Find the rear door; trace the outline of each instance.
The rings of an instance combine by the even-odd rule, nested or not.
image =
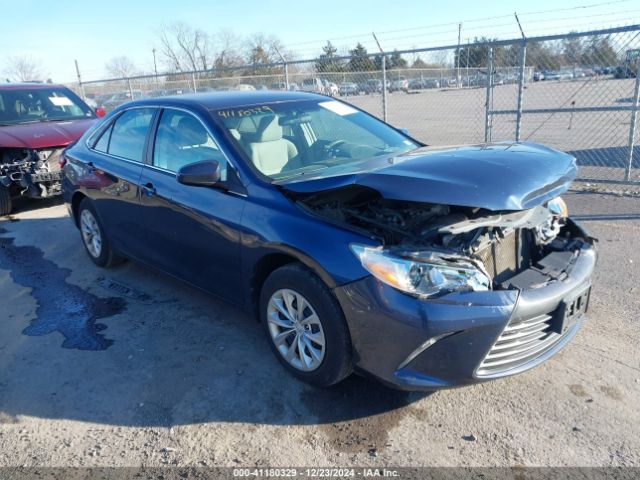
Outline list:
[[[117,116],[95,141],[85,162],[86,174],[82,180],[89,196],[93,199],[98,214],[104,225],[113,248],[129,256],[138,257],[146,247],[145,232],[141,229],[142,212],[140,202],[140,178],[153,119],[157,112],[157,108],[145,108],[133,107]]]
[[[162,112],[155,131],[154,146],[149,156],[149,164],[144,166],[140,182],[143,211],[143,224],[148,236],[148,245],[144,260],[165,271],[210,292],[237,303],[243,300],[240,269],[240,223],[245,201],[235,171],[219,148],[218,144],[200,119],[186,110],[166,108]],[[188,186],[178,183],[176,173],[182,166],[202,160],[215,160],[219,162],[223,180],[228,188]]]

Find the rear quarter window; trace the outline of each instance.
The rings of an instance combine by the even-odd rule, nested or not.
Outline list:
[[[155,110],[151,108],[134,108],[123,113],[115,122],[111,129],[110,138],[108,142],[108,153],[120,157],[139,162],[143,162],[143,155],[147,133]],[[109,129],[99,140],[97,144],[101,144],[104,138],[109,133]]]

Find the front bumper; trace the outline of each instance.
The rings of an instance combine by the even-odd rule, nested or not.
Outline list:
[[[563,323],[566,306],[580,298],[584,303],[597,257],[593,245],[584,243],[573,263],[567,277],[539,288],[480,292],[452,293],[436,299],[424,300],[405,294],[370,277],[336,288],[335,293],[343,309],[351,333],[355,364],[358,370],[373,376],[388,385],[407,390],[431,390],[462,386],[519,373],[540,364],[564,347],[581,327],[585,305],[576,310],[575,318],[557,328],[557,323]]]

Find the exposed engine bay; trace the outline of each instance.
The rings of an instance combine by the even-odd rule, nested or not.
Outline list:
[[[0,148],[0,184],[10,189],[12,196],[26,196],[34,198],[45,198],[61,194],[61,174],[58,161],[64,147],[54,147],[40,150],[13,148]]]
[[[581,236],[581,231],[556,205],[544,204],[527,210],[498,212],[475,208],[390,200],[382,198],[376,191],[366,187],[354,186],[316,193],[297,199],[303,208],[332,222],[348,226],[377,240],[386,248],[415,256],[427,251],[430,258],[438,257],[448,262],[471,263],[486,274],[491,280],[493,289],[516,288],[534,288],[559,279],[568,273],[571,264],[584,242],[592,242],[591,238]],[[540,270],[541,275],[521,275],[520,273]]]

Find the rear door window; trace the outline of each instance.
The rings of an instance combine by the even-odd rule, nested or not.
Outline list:
[[[134,108],[123,113],[115,122],[111,129],[110,138],[108,144],[108,153],[112,155],[138,162],[142,162],[147,133],[152,120],[155,109],[151,108]],[[109,135],[108,130],[98,142],[98,145],[102,143],[104,137]]]

